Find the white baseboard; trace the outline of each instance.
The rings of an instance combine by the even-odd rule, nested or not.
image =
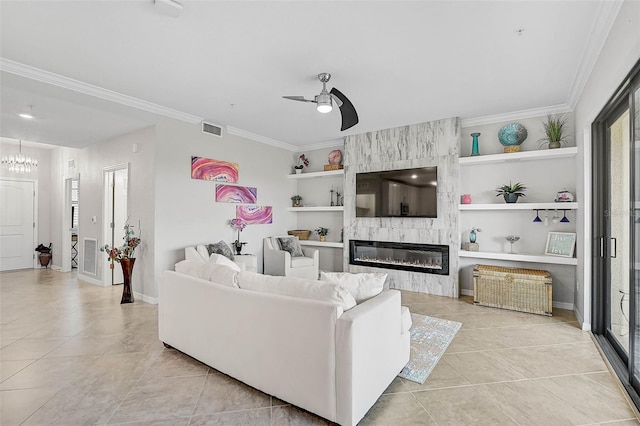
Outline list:
[[[139,293],[134,291],[133,293],[136,300],[140,300],[146,303],[153,304],[158,304],[158,299]]]
[[[108,287],[103,282],[97,279],[78,273],[77,277],[78,279],[87,283],[103,287]]]
[[[574,313],[579,324],[581,324],[581,329],[584,331],[591,331],[591,324],[589,323],[585,323],[580,312],[574,309]]]

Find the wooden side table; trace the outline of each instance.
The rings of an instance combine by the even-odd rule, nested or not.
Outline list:
[[[243,254],[239,255],[234,255],[234,262],[244,264],[246,271],[253,272],[257,272],[257,256],[250,254]]]

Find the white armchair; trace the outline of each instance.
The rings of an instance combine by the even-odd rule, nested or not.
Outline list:
[[[292,257],[290,253],[281,249],[277,238],[292,238],[289,236],[275,237],[268,237],[264,239],[263,244],[264,251],[263,252],[264,263],[263,268],[264,274],[280,276],[295,277],[313,280],[317,280],[319,273],[319,249],[301,248],[305,257]]]

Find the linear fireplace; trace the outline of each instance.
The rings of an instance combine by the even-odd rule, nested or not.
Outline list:
[[[441,245],[374,241],[350,240],[350,248],[349,252],[350,264],[382,268],[395,269],[443,275],[449,275],[449,246]]]

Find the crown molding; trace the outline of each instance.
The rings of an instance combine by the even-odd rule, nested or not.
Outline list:
[[[197,124],[203,121],[203,118],[139,99],[83,82],[4,58],[0,57],[0,71],[6,72],[62,88],[138,109],[159,115],[175,119],[193,124]]]
[[[595,65],[615,21],[623,4],[623,0],[615,0],[601,2],[588,39],[577,71],[572,82],[574,82],[568,97],[567,104],[570,106],[571,110],[575,109],[578,102],[590,75]]]
[[[495,115],[461,120],[461,127],[463,128],[502,122],[544,116],[548,114],[561,114],[570,112],[574,110],[567,104],[561,104],[552,106],[531,109]]]
[[[297,152],[299,148],[293,145],[274,139],[230,126],[226,126],[226,130],[228,134],[236,135],[241,137],[268,145],[287,150],[294,152]]]
[[[321,142],[313,144],[304,145],[297,148],[297,152],[329,148],[337,148],[344,147],[344,139],[335,139],[337,140],[332,140],[324,142]]]

